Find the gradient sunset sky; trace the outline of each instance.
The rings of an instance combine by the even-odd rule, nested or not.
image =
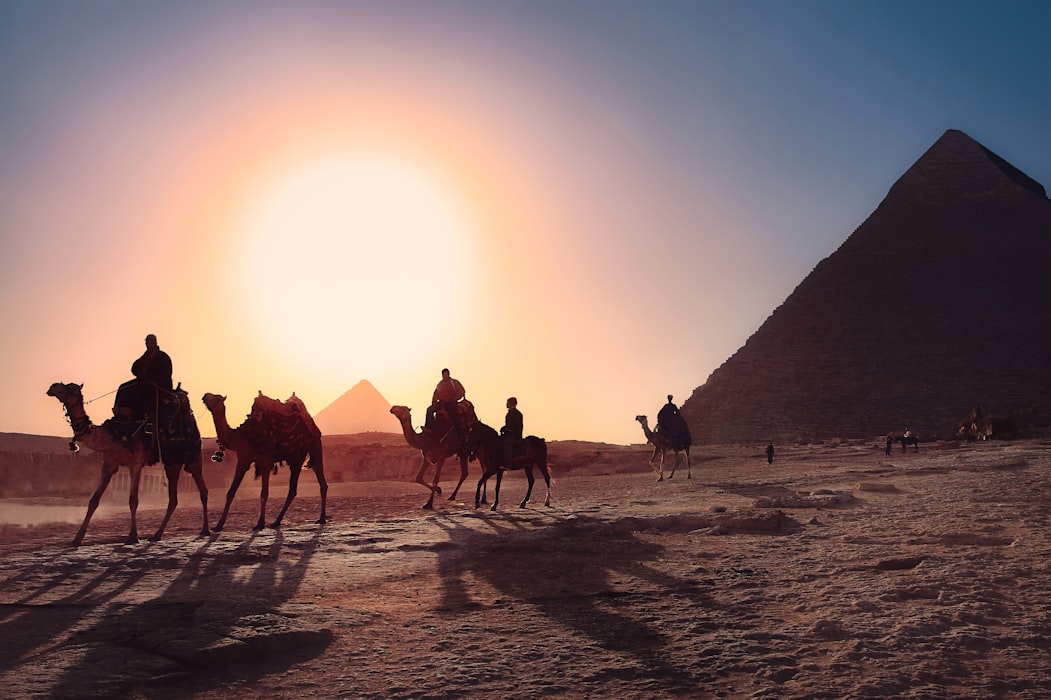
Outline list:
[[[86,398],[102,397],[126,379],[150,332],[173,358],[175,379],[189,391],[204,435],[215,435],[201,394],[226,393],[232,423],[238,423],[258,390],[281,399],[295,391],[315,413],[366,378],[392,403],[412,406],[417,425],[444,366],[463,382],[483,422],[501,426],[506,396],[517,395],[528,433],[556,439],[641,443],[637,414],[654,416],[670,392],[680,405],[877,206],[897,178],[949,128],[962,130],[1045,186],[1051,186],[1051,2],[1039,1],[755,1],[621,2],[609,0],[289,2],[259,0],[38,2],[0,1],[0,330],[0,431],[68,436],[60,405],[44,393],[55,380],[83,383]],[[96,423],[109,416],[112,396],[87,406]]]

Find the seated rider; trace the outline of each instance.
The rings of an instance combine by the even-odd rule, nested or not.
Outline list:
[[[505,423],[501,430],[503,438],[504,467],[511,469],[514,454],[523,438],[523,415],[517,408],[517,400],[514,396],[506,400],[507,413],[505,417]]]
[[[158,389],[172,391],[172,362],[167,353],[160,349],[155,334],[148,334],[145,339],[146,350],[132,365],[131,370],[136,379],[123,383],[118,389],[113,410],[116,417],[132,418],[153,413],[156,405]]]
[[[439,406],[444,410],[458,436],[463,438],[463,429],[458,414],[457,403],[465,398],[465,391],[463,385],[457,380],[451,377],[449,369],[441,369],[442,378],[437,384],[433,394],[431,410],[435,412]]]
[[[665,431],[677,429],[680,418],[679,410],[673,402],[673,395],[667,395],[668,401],[659,411],[657,417],[657,427],[658,433],[663,428]]]

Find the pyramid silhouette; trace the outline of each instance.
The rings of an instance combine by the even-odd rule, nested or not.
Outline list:
[[[390,404],[368,380],[361,380],[353,387],[316,415],[315,420],[323,435],[353,434],[372,431],[381,432],[396,432],[398,425],[390,414]]]
[[[1012,416],[1030,435],[1046,429],[1051,412],[1051,205],[1042,186],[959,130],[949,130],[894,184],[878,207],[833,254],[821,261],[736,353],[710,375],[681,408],[697,442],[807,441],[834,438],[870,438],[909,427],[923,438],[950,438],[972,407],[980,403],[986,412]]]

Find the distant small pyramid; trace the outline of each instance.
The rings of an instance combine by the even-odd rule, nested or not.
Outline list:
[[[372,431],[381,432],[396,432],[397,424],[390,415],[391,406],[372,384],[366,380],[362,380],[315,416],[315,421],[324,435],[352,434]]]
[[[1014,416],[1033,427],[1046,429],[1051,413],[1051,207],[1043,186],[960,131],[949,130],[893,185],[880,205],[833,254],[822,260],[733,356],[714,372],[681,407],[697,442],[807,441],[834,438],[869,438],[909,427],[922,436],[952,437],[958,424],[977,403],[990,412]]]

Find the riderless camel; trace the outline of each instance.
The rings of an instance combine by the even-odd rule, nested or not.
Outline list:
[[[270,476],[280,462],[285,462],[290,468],[289,490],[283,507],[270,527],[279,528],[288,509],[297,494],[298,482],[304,463],[314,471],[320,488],[321,512],[317,524],[324,524],[326,520],[327,483],[324,473],[321,434],[302,402],[294,395],[285,403],[266,397],[260,392],[253,404],[252,412],[238,428],[231,428],[226,417],[225,396],[208,393],[204,394],[203,401],[213,417],[220,449],[228,448],[238,454],[233,480],[229,488],[223,512],[214,529],[219,532],[223,529],[232,501],[250,465],[255,464],[255,476],[262,479],[259,517],[253,530],[264,529]],[[222,460],[221,450],[213,460]]]

